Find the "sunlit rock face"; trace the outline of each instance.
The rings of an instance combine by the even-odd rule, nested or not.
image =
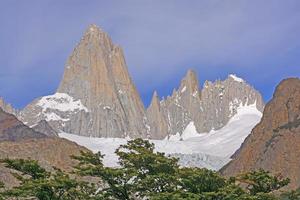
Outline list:
[[[229,75],[227,79],[223,81],[219,80],[212,82],[206,81],[202,89],[199,88],[199,83],[195,72],[190,69],[182,80],[178,90],[174,89],[173,94],[160,102],[160,113],[162,113],[167,124],[167,128],[161,131],[157,138],[169,137],[173,135],[182,134],[187,127],[192,121],[198,133],[204,133],[213,130],[217,130],[225,126],[228,122],[237,112],[237,108],[255,104],[258,111],[263,112],[264,104],[261,94],[243,80],[234,75]],[[154,113],[152,117],[150,113],[147,118],[156,118],[153,116],[158,116],[158,113]],[[156,103],[151,103],[150,109],[153,105]],[[151,136],[155,134],[155,132],[151,132]],[[163,126],[160,124],[155,127]],[[153,101],[156,101],[155,97]]]
[[[19,119],[29,126],[34,126],[44,119],[57,132],[62,131],[85,136],[102,137],[135,138],[139,137],[144,138],[161,139],[175,135],[181,135],[190,123],[199,134],[219,129],[225,126],[236,113],[238,107],[255,104],[259,111],[263,110],[264,104],[260,94],[243,80],[234,75],[229,75],[227,79],[223,81],[210,82],[206,81],[203,88],[199,88],[199,82],[195,72],[190,69],[182,80],[178,89],[174,89],[173,94],[161,100],[155,92],[150,105],[146,111],[137,90],[128,72],[122,49],[113,43],[108,35],[95,25],[90,25],[66,62],[65,70],[62,79],[56,93],[36,99],[17,114]]]
[[[86,31],[80,41],[67,61],[63,77],[56,94],[46,97],[39,98],[27,106],[20,115],[20,119],[29,125],[34,125],[39,121],[44,119],[49,122],[51,126],[58,130],[75,133],[81,135],[100,137],[146,137],[148,132],[144,107],[137,91],[129,75],[122,50],[119,46],[113,44],[109,36],[98,27],[92,24]]]

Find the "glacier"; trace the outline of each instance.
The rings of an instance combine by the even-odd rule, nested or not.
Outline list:
[[[222,128],[218,130],[213,130],[208,133],[197,133],[195,128],[193,122],[189,123],[182,135],[178,134],[162,140],[151,140],[149,141],[155,144],[155,150],[158,152],[163,152],[171,156],[179,158],[179,164],[182,166],[207,168],[213,170],[218,170],[229,162],[232,154],[238,149],[254,127],[260,120],[262,116],[262,112],[258,111],[255,104],[251,105],[245,106],[240,105],[237,109],[237,114],[233,116],[227,124]],[[125,144],[131,138],[102,138],[86,137],[68,133],[61,132],[58,136],[65,138],[89,149],[94,152],[100,152],[105,155],[103,162],[105,166],[112,167],[118,167],[118,157],[114,152],[120,145]]]

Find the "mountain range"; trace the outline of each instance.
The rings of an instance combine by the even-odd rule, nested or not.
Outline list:
[[[138,92],[129,74],[123,52],[120,46],[114,44],[108,34],[95,25],[90,25],[66,62],[65,70],[61,81],[55,93],[47,96],[39,97],[20,110],[15,109],[0,97],[0,158],[12,157],[17,158],[30,158],[38,160],[48,169],[54,166],[66,170],[70,170],[74,164],[70,156],[89,149],[93,151],[100,151],[105,154],[104,165],[115,166],[118,160],[114,153],[116,148],[125,143],[132,138],[150,139],[155,145],[156,150],[180,158],[179,165],[202,167],[218,170],[227,177],[245,172],[262,168],[291,179],[291,188],[298,188],[300,184],[300,134],[300,78],[292,78],[284,80],[278,85],[271,101],[265,107],[261,94],[241,78],[231,73],[225,80],[206,81],[201,88],[196,73],[192,70],[188,70],[179,85],[170,96],[160,98],[155,90],[149,108],[145,108]],[[15,183],[7,170],[0,165],[0,180],[13,185]]]
[[[203,88],[199,88],[199,82],[194,70],[189,70],[177,89],[174,89],[172,95],[161,99],[155,91],[150,105],[146,110],[138,92],[129,74],[124,56],[121,47],[114,44],[108,34],[95,25],[90,25],[77,45],[67,60],[63,77],[57,90],[54,94],[36,99],[19,112],[7,105],[2,107],[8,112],[15,113],[20,120],[30,127],[36,125],[43,120],[47,121],[54,130],[86,136],[113,138],[138,138],[162,139],[177,135],[181,135],[188,126],[194,126],[198,133],[205,133],[223,128],[237,112],[237,107],[255,104],[258,111],[263,112],[264,103],[260,93],[240,78],[232,74],[224,81],[218,80],[214,82],[206,81]]]

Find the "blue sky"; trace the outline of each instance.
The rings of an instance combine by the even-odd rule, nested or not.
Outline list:
[[[270,99],[275,87],[284,77],[300,77],[300,0],[191,0],[187,1],[167,0],[111,0],[107,1],[97,0],[0,0],[0,95],[16,107],[21,108],[37,97],[54,93],[61,79],[67,58],[89,24],[94,23],[109,33],[115,43],[123,47],[130,73],[138,89],[145,104],[148,104],[154,90],[157,90],[160,96],[171,94],[173,88],[178,86],[187,69],[192,68],[197,72],[201,85],[207,80],[225,79],[229,73],[234,73],[243,78],[263,94],[265,101]]]

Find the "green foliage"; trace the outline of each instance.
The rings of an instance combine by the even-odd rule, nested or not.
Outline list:
[[[199,200],[201,199],[200,195],[195,194],[183,191],[174,191],[176,192],[166,193],[158,193],[154,194],[151,196],[151,200],[183,200],[181,199],[190,200]]]
[[[269,172],[265,171],[261,169],[257,171],[253,171],[249,173],[244,174],[239,177],[239,181],[243,182],[247,184],[248,184],[247,189],[251,192],[249,193],[254,195],[258,193],[269,193],[273,191],[277,190],[289,184],[290,180],[288,179],[283,179],[279,177],[281,176],[272,176]]]
[[[105,167],[102,162],[103,156],[100,152],[95,154],[88,152],[83,152],[78,156],[71,156],[79,163],[74,169],[74,173],[81,176],[98,178],[99,182],[95,184],[80,181],[57,169],[50,173],[38,165],[37,161],[27,160],[12,160],[8,159],[2,160],[6,167],[19,171],[19,173],[13,173],[21,182],[20,186],[14,188],[0,193],[0,198],[5,199],[5,197],[35,197],[41,200],[77,200],[81,199],[94,200],[106,199],[109,200],[127,200],[140,199],[163,200],[180,200],[182,199],[193,200],[294,200],[299,199],[300,194],[299,190],[281,194],[280,198],[273,195],[273,192],[285,186],[289,183],[289,179],[284,179],[279,176],[273,176],[268,172],[263,170],[255,171],[226,179],[216,172],[207,169],[193,168],[180,168],[177,159],[165,156],[163,153],[155,152],[153,144],[146,140],[139,139],[135,139],[120,147],[115,151],[119,158],[120,167],[116,168]]]
[[[215,192],[219,190],[219,188],[223,188],[226,184],[226,180],[215,172],[212,171],[207,169],[193,168],[181,168],[179,172],[180,181],[180,185],[184,190],[192,193],[197,194],[208,192]]]
[[[281,195],[281,200],[300,200],[300,187],[299,189],[287,192],[285,192],[282,194]]]
[[[151,196],[157,193],[171,192],[175,191],[178,182],[176,176],[178,172],[179,167],[177,163],[178,159],[166,157],[163,153],[154,152],[154,144],[151,144],[148,140],[136,139],[131,141],[130,141],[125,145],[119,146],[121,147],[117,149],[116,153],[119,157],[121,167],[130,171],[133,177],[132,181],[135,186],[133,189],[133,193],[138,193],[140,197],[147,196]]]
[[[40,167],[37,161],[29,160],[17,159],[15,160],[7,159],[1,161],[7,167],[11,169],[19,171],[19,173],[13,173],[18,180],[21,181],[20,186],[7,190],[6,190],[0,194],[4,197],[17,197],[28,198],[35,197],[40,200],[64,200],[87,199],[91,199],[91,194],[95,193],[95,189],[90,184],[72,179],[66,174],[58,169],[55,169],[55,172],[51,173]]]
[[[0,162],[5,164],[5,167],[19,171],[24,175],[28,175],[33,179],[37,179],[49,177],[49,174],[46,170],[39,166],[38,162],[33,160],[15,159],[17,160],[7,159],[9,158],[1,160],[0,161]],[[23,177],[19,176],[17,177],[23,179],[21,178]],[[14,175],[17,176],[17,174]]]

